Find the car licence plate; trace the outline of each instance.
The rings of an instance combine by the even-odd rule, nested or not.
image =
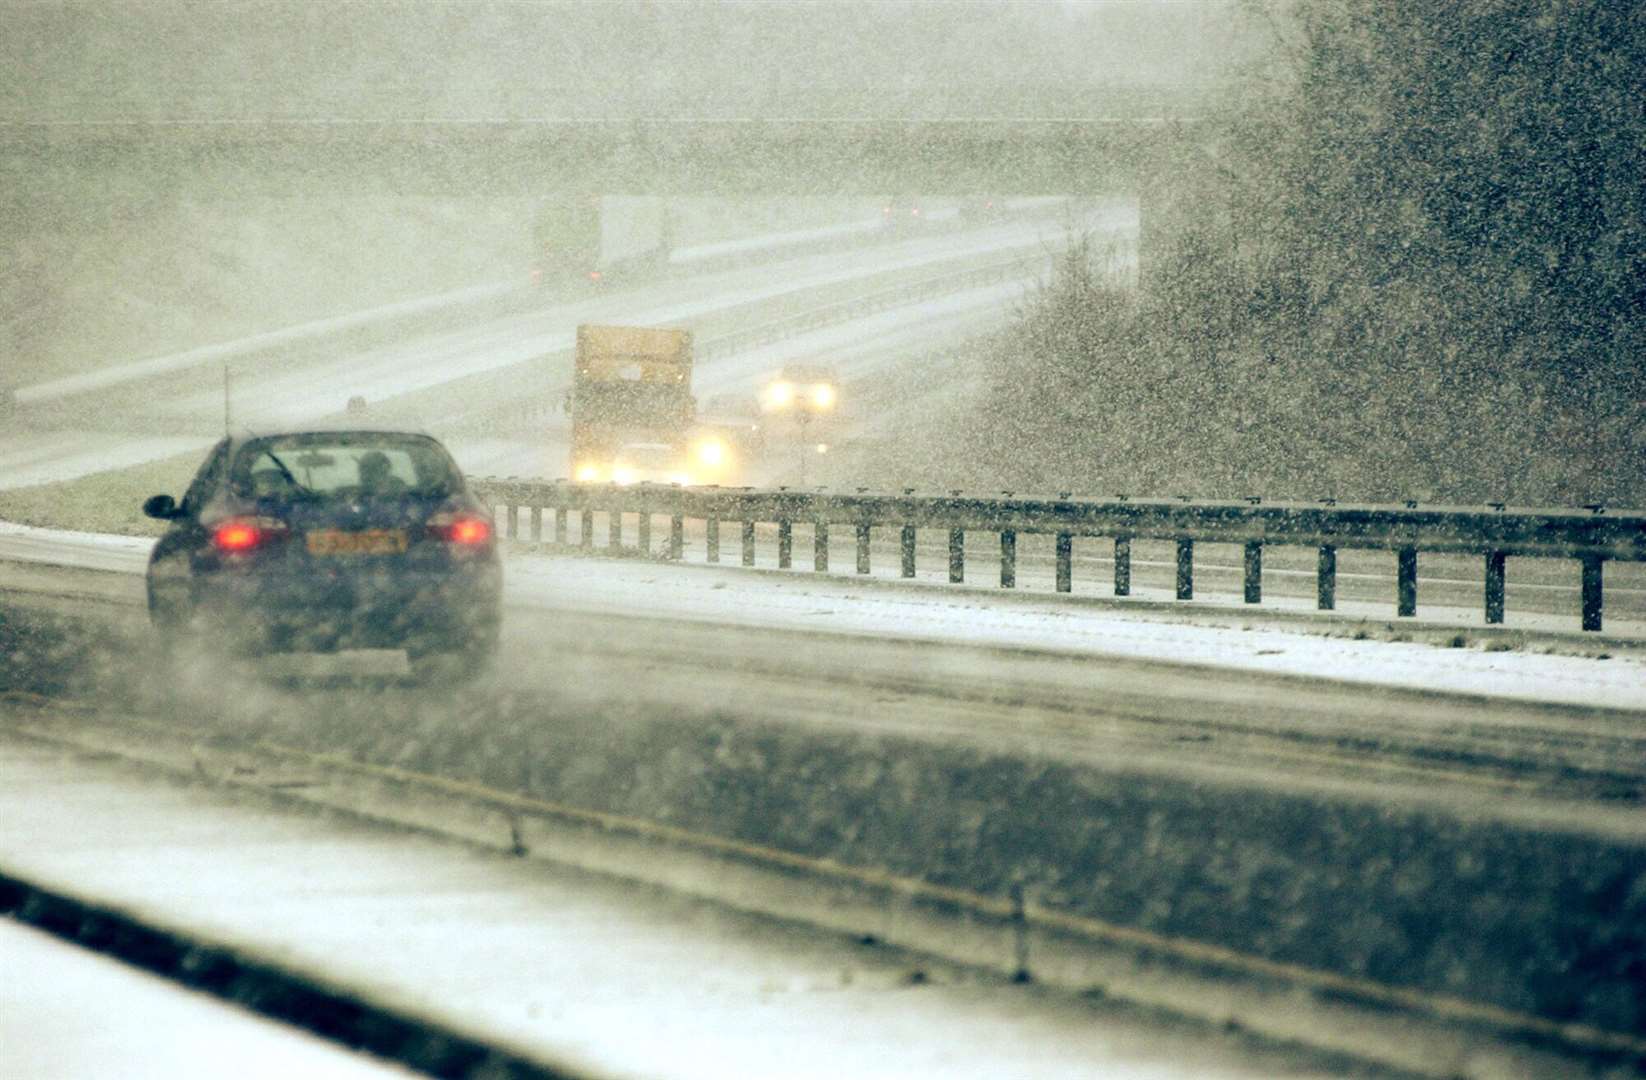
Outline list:
[[[306,537],[307,550],[311,555],[322,556],[355,555],[383,555],[404,553],[407,549],[407,535],[403,529],[384,529],[351,531],[332,529],[310,531]]]

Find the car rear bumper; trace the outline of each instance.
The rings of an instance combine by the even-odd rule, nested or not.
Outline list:
[[[412,652],[446,651],[488,643],[496,638],[501,613],[501,572],[493,563],[438,572],[362,572],[310,575],[218,573],[195,578],[193,608],[205,632],[236,652],[323,652],[355,648],[404,648]]]

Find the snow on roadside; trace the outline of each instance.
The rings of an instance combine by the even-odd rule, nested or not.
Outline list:
[[[166,355],[100,367],[92,371],[22,387],[15,392],[18,404],[31,404],[113,386],[119,383],[221,362],[254,350],[269,349],[327,335],[337,334],[376,322],[404,318],[449,306],[496,298],[520,287],[517,283],[489,283],[299,324],[243,338]]]
[[[22,488],[75,479],[84,476],[164,459],[178,454],[196,452],[203,455],[215,440],[196,436],[140,436],[102,432],[60,431],[51,433],[25,432],[0,438],[0,490]]]
[[[1646,661],[1629,655],[1606,659],[1561,655],[1445,649],[1423,644],[1334,638],[1270,627],[1238,628],[1195,624],[1196,611],[1163,618],[1034,598],[804,574],[785,576],[706,566],[672,566],[649,561],[518,554],[507,560],[506,585],[509,604],[551,609],[618,613],[819,633],[840,633],[1101,658],[1113,657],[1538,702],[1646,711]],[[0,522],[0,559],[133,573],[141,572],[152,540],[51,530]]]

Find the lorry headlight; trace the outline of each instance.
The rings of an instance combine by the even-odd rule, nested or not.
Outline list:
[[[697,443],[694,449],[696,459],[708,466],[719,466],[724,462],[726,455],[726,449],[723,443],[717,439],[709,438]]]
[[[794,387],[790,384],[783,381],[769,385],[765,395],[767,407],[776,409],[787,408],[793,403],[794,395]]]
[[[575,480],[579,482],[597,482],[600,477],[600,469],[595,465],[588,462],[578,466],[575,473]]]
[[[835,390],[830,384],[818,384],[811,389],[811,402],[816,408],[825,410],[831,408],[835,402]]]
[[[614,467],[612,471],[612,480],[619,485],[627,485],[632,484],[635,480],[635,475],[634,470],[628,467],[619,465]]]

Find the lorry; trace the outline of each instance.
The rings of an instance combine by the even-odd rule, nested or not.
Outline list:
[[[691,388],[693,359],[691,332],[682,329],[589,325],[578,326],[572,383],[567,402],[571,417],[571,475],[576,482],[629,484],[647,482],[692,485],[729,483],[738,473],[744,450],[737,433],[700,422]]]
[[[652,196],[598,195],[561,197],[541,202],[534,215],[532,280],[538,285],[551,286],[580,282],[605,283],[645,277],[667,265],[673,244],[671,211],[663,198]]]

